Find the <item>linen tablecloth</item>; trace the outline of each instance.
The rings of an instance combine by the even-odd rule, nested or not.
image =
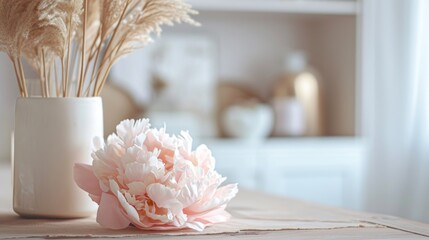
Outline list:
[[[154,231],[142,231],[131,226],[124,230],[112,230],[104,229],[95,222],[95,217],[82,219],[66,220],[26,219],[21,218],[12,212],[10,169],[3,167],[0,171],[0,181],[2,182],[0,200],[0,239],[33,238],[126,238],[147,237],[163,239],[186,239],[193,237],[200,239],[283,239],[289,235],[296,239],[344,239],[365,239],[371,237],[378,239],[429,239],[429,225],[410,221],[395,217],[361,213],[344,210],[286,198],[278,197],[252,191],[241,190],[235,199],[227,207],[232,216],[229,222],[212,226],[201,232],[186,230],[162,232]]]

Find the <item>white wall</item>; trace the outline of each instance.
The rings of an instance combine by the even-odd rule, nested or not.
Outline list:
[[[210,12],[202,12],[196,18],[203,26],[199,28],[191,27],[184,24],[178,25],[174,29],[166,28],[166,32],[193,32],[205,34],[212,37],[217,41],[219,49],[219,81],[238,82],[248,87],[262,97],[268,101],[273,91],[272,87],[279,77],[283,70],[284,59],[289,52],[298,49],[302,49],[307,50],[310,39],[310,35],[307,26],[307,19],[283,14],[265,13]]]
[[[18,95],[18,88],[14,73],[12,64],[10,63],[9,59],[6,54],[1,53],[0,56],[0,162],[10,161],[11,137],[11,132],[13,128],[14,122],[14,115],[15,101]]]
[[[312,25],[312,34],[311,51],[313,63],[322,76],[322,85],[324,96],[325,125],[327,134],[337,136],[347,136],[355,134],[355,124],[356,84],[358,84],[356,77],[356,22],[355,17],[345,16],[334,18],[325,18]]]

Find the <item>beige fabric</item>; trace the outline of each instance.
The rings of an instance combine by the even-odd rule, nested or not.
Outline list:
[[[163,232],[149,231],[142,231],[132,227],[119,231],[104,229],[95,222],[95,217],[83,219],[68,220],[26,219],[21,218],[12,212],[11,187],[1,188],[0,197],[0,239],[43,238],[87,238],[91,237],[108,238],[126,237],[131,238],[144,237],[155,237],[160,239],[169,238],[176,239],[180,236],[199,235],[198,239],[229,239],[234,236],[246,238],[251,235],[253,239],[264,239],[268,236],[278,239],[283,239],[282,236],[299,236],[301,231],[306,240],[313,233],[325,233],[327,236],[313,235],[320,239],[338,239],[331,238],[331,234],[339,234],[340,239],[360,239],[355,236],[373,236],[370,234],[388,234],[385,236],[396,236],[391,238],[376,238],[380,239],[417,239],[424,236],[429,237],[429,225],[413,222],[394,217],[374,215],[352,212],[295,200],[271,196],[256,192],[241,190],[237,197],[232,201],[228,208],[233,217],[229,222],[209,227],[203,232],[196,232],[187,230]]]
[[[203,235],[229,233],[239,233],[245,231],[270,231],[306,229],[329,229],[369,227],[367,228],[380,227],[375,224],[369,223],[364,223],[340,214],[332,214],[329,209],[315,208],[303,203],[297,201],[271,197],[250,192],[242,191],[228,208],[233,217],[229,222],[209,227],[203,232],[198,232],[187,230],[164,232],[151,232],[139,230],[133,227],[123,230],[115,231],[102,228],[95,221],[95,217],[85,219],[63,220],[25,219],[21,218],[10,211],[2,212],[0,216],[0,238],[50,237],[134,237],[145,234],[173,236],[184,235]],[[263,203],[263,205],[259,205],[255,203]]]

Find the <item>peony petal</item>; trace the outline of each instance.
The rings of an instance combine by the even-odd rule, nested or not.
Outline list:
[[[211,152],[206,145],[203,144],[198,146],[195,152],[195,157],[197,158],[198,162],[198,166],[202,167],[205,169],[210,170],[214,169],[215,162]]]
[[[135,142],[135,140],[136,136],[140,135],[146,132],[146,131],[150,125],[148,119],[142,119],[135,121],[137,120],[131,119],[133,120],[125,120],[120,123],[116,128],[118,136],[122,139],[126,147],[132,147]]]
[[[93,162],[93,166],[92,167],[94,175],[99,179],[105,181],[110,177],[108,176],[115,176],[117,173],[117,166],[115,166],[109,162],[102,160],[94,160]],[[92,157],[95,159],[94,156]]]
[[[220,188],[216,191],[215,196],[217,198],[223,199],[224,202],[227,202],[234,198],[238,192],[238,188],[237,185],[239,184],[230,184]]]
[[[226,204],[233,198],[234,198],[238,191],[237,184],[231,184],[224,186],[216,190],[215,194],[211,198],[207,200],[202,202],[198,202],[188,207],[185,212],[188,213],[188,211],[195,213],[203,213],[205,212],[214,210],[214,209],[219,207],[222,205]]]
[[[101,226],[112,229],[123,229],[128,227],[131,222],[123,212],[117,198],[114,195],[106,193],[102,193],[100,204],[97,214],[97,218],[96,220]]]
[[[144,146],[144,143],[146,139],[146,135],[147,134],[143,133],[139,135],[138,135],[135,140],[135,144],[140,147]]]
[[[128,163],[125,167],[125,177],[128,183],[129,182],[143,182],[147,176],[147,174],[150,169],[144,164],[136,162],[132,162],[134,163]]]
[[[215,223],[219,223],[228,221],[231,217],[231,216],[228,212],[224,211],[222,213],[210,216],[207,216],[203,218],[204,220],[213,224]]]
[[[211,224],[225,222],[229,219],[230,219],[231,215],[227,212],[225,210],[226,205],[223,206],[208,212],[195,218],[193,221],[197,221],[202,222],[206,224]]]
[[[100,196],[89,194],[90,198],[99,205],[100,205],[101,198],[101,194]]]
[[[179,147],[179,151],[182,156],[187,159],[189,159],[191,155],[192,151],[192,146],[193,140],[188,131],[181,131],[181,135],[180,140],[181,138],[181,143]]]
[[[194,221],[196,222],[185,223],[187,224],[185,226],[189,228],[200,232],[204,230],[205,228],[205,224],[201,223],[202,222],[198,222]]]
[[[109,186],[107,186],[104,182],[100,180],[99,183],[100,189],[104,192],[109,192],[110,190]]]
[[[77,185],[82,189],[92,195],[97,196],[101,196],[102,191],[101,190],[99,185],[99,181],[94,174],[94,173],[91,166],[86,164],[75,163],[73,171],[74,175],[74,179]]]
[[[132,183],[128,183],[127,186],[129,188],[128,193],[132,195],[144,195],[146,192],[146,185],[142,182],[130,182]]]
[[[221,215],[229,216],[229,213],[225,212],[226,204],[216,208],[203,212],[196,213],[187,211],[187,209],[185,209],[185,213],[188,214],[188,218],[189,222],[193,222],[197,220],[206,219],[208,219],[212,217],[212,216]],[[205,223],[210,223],[210,221],[205,221]]]
[[[127,215],[129,220],[136,226],[143,227],[148,227],[142,223],[141,223],[139,215],[136,209],[128,203],[126,199],[120,191],[118,185],[115,181],[111,179],[110,182],[110,186],[111,190],[117,198],[117,200],[125,211]]]
[[[173,221],[173,215],[170,210],[169,212],[168,209],[165,214],[158,214],[156,213],[156,209],[154,206],[150,207],[146,202],[145,206],[145,210],[146,216],[153,220],[160,221],[163,223],[168,223]]]
[[[178,196],[177,192],[173,189],[165,186],[159,183],[155,183],[149,185],[146,190],[149,197],[151,199],[155,202],[158,207],[170,209],[173,213],[173,214],[177,214],[181,212],[183,207],[181,203],[178,201],[177,196]]]
[[[197,185],[191,183],[186,185],[182,188],[178,197],[178,199],[182,204],[184,209],[185,208],[186,208],[194,203],[198,200],[199,196]],[[184,175],[185,177],[187,176],[185,175]]]
[[[125,154],[120,160],[122,164],[123,165],[124,165],[135,162],[136,161],[140,151],[141,151],[141,148],[137,146],[133,146],[128,148],[127,149],[125,153]]]
[[[105,144],[104,141],[104,139],[103,138],[98,136],[99,137],[94,137],[93,142],[93,148],[94,150],[92,151],[97,151],[103,148]]]

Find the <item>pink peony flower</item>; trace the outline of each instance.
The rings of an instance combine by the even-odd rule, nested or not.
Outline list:
[[[207,226],[216,223],[227,221],[230,216],[225,210],[227,203],[235,196],[238,191],[236,183],[220,187],[226,178],[215,172],[215,160],[207,146],[201,145],[193,152],[192,147],[192,137],[186,132],[182,132],[180,137],[171,136],[165,132],[165,128],[159,129],[151,129],[148,118],[140,120],[125,120],[117,126],[117,133],[109,136],[106,144],[99,140],[94,140],[96,150],[92,155],[94,165],[76,164],[74,168],[74,175],[77,185],[88,193],[92,200],[99,204],[97,215],[97,222],[104,227],[114,229],[122,229],[127,227],[131,224],[138,228],[150,230],[167,230],[189,228],[201,231]]]

